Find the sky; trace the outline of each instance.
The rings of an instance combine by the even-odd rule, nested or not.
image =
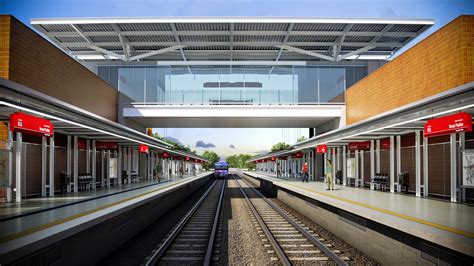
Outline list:
[[[28,26],[31,18],[88,17],[137,17],[178,16],[283,16],[337,18],[392,18],[435,19],[435,25],[402,49],[397,55],[401,53],[461,14],[474,14],[474,1],[448,0],[377,0],[348,1],[334,0],[189,0],[29,0],[0,0],[0,14],[12,14]],[[215,151],[224,158],[234,153],[255,153],[269,150],[274,143],[281,141],[293,143],[299,135],[308,136],[308,129],[161,129],[157,129],[159,134],[177,138],[182,143],[201,153],[205,150],[211,150]]]

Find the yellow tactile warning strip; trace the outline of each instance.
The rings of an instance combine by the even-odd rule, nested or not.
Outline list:
[[[93,209],[83,212],[58,220],[28,229],[27,230],[10,235],[6,236],[0,238],[0,244],[22,237],[45,229],[79,218],[102,210],[140,197],[159,191],[172,186],[180,184],[184,182],[191,181],[195,180],[202,177],[198,177],[188,180],[184,180],[167,185],[161,187],[154,190],[150,191],[134,196],[127,198]]]
[[[296,187],[300,189],[308,191],[312,193],[318,194],[332,198],[349,203],[377,211],[405,219],[415,222],[430,226],[447,231],[464,236],[471,238],[474,238],[474,233],[454,228],[439,224],[431,222],[421,219],[407,215],[395,212],[367,204],[343,198],[326,193],[291,184],[287,183],[282,183],[289,186]]]

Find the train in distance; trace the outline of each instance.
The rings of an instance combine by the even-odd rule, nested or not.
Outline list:
[[[214,174],[216,178],[225,178],[228,174],[228,168],[229,164],[225,161],[219,161],[214,164]]]

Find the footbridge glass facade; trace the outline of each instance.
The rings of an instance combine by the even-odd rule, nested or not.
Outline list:
[[[178,104],[203,105],[216,105],[237,104],[241,105],[302,104],[320,104],[345,103],[345,89],[365,76],[367,72],[366,66],[334,66],[330,65],[314,66],[170,66],[124,66],[108,66],[98,65],[97,70],[99,76],[120,91],[124,97],[123,102],[157,105]]]

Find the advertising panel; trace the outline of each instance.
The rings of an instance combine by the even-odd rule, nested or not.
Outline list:
[[[474,187],[474,150],[466,150],[462,151],[462,186],[467,187]]]
[[[348,150],[370,150],[370,146],[371,142],[370,141],[367,141],[363,142],[352,142],[348,144]]]
[[[109,161],[109,178],[113,179],[114,178],[118,178],[118,158],[110,158]]]

